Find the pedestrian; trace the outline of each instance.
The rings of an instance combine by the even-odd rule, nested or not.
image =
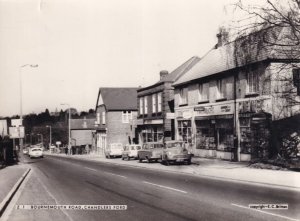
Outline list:
[[[86,154],[89,154],[89,145],[87,143],[85,147]]]

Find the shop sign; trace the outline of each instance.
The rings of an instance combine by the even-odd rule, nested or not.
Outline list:
[[[144,124],[163,124],[163,120],[162,119],[158,119],[156,120],[146,120],[145,119]]]
[[[175,114],[173,113],[166,113],[166,119],[174,119],[175,118]]]
[[[9,127],[9,135],[11,139],[18,138],[24,138],[24,133],[25,135],[24,131],[25,133],[24,127]]]
[[[269,104],[271,100],[269,99],[260,99],[258,100],[252,100],[240,101],[239,104],[239,113],[244,113],[249,112],[256,113],[262,111],[265,109],[267,109],[270,104]],[[265,110],[266,111],[268,110]]]
[[[224,105],[204,106],[196,107],[194,108],[195,116],[199,116],[216,115],[233,114],[234,108],[233,103]]]
[[[186,110],[184,111],[177,111],[176,113],[176,117],[179,118],[190,119],[192,116],[192,112],[190,110]]]

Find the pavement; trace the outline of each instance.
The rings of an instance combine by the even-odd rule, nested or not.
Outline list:
[[[284,188],[300,191],[300,173],[295,171],[274,170],[264,169],[250,168],[248,162],[233,162],[216,159],[211,159],[195,157],[192,158],[192,165],[174,165],[166,166],[159,163],[140,163],[136,160],[124,161],[119,158],[111,159],[107,159],[103,156],[95,155],[76,155],[54,154],[50,154],[55,156],[94,161],[98,161],[116,164],[121,164],[152,169],[155,169],[169,171],[177,173],[181,173],[192,174],[198,176],[202,176],[214,178],[218,179],[222,179],[240,182],[244,182],[261,185],[268,185],[273,187]]]

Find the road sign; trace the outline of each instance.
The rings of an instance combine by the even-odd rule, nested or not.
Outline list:
[[[24,138],[24,133],[25,135],[24,128],[25,127],[20,126],[22,127],[9,127],[9,135],[11,139],[18,138]]]

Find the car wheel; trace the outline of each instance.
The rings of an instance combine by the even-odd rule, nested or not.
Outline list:
[[[141,164],[142,160],[139,156],[138,158],[138,159]]]
[[[191,164],[191,160],[190,158],[187,162],[187,165],[190,165]]]
[[[146,162],[149,163],[150,163],[150,160],[147,156],[146,158]]]
[[[128,161],[130,161],[130,157],[128,155],[127,160]]]
[[[124,160],[124,157],[122,157],[122,160]]]

